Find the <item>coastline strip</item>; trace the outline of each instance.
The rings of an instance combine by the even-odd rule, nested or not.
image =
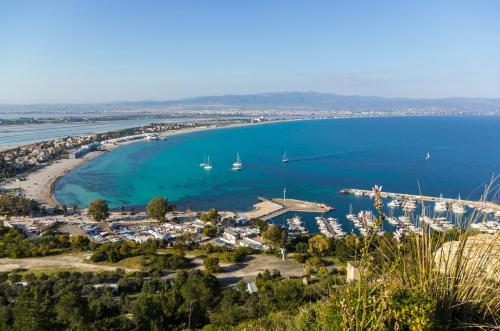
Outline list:
[[[91,152],[81,158],[73,159],[61,159],[53,162],[38,170],[27,175],[25,181],[12,181],[4,184],[1,188],[6,189],[20,189],[24,192],[25,197],[33,199],[50,207],[62,206],[54,197],[54,186],[58,179],[72,171],[83,164],[113,149],[140,142],[144,142],[144,140],[133,140],[118,145],[106,144],[104,150]],[[247,122],[242,122],[226,124],[223,123],[197,127],[185,128],[178,130],[172,130],[161,132],[159,136],[163,139],[168,137],[197,132],[257,125],[261,125],[293,121],[301,121],[300,120],[277,120],[253,123]]]

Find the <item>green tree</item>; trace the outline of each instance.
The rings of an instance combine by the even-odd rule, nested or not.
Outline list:
[[[146,208],[147,213],[148,217],[155,219],[161,222],[165,222],[165,216],[166,214],[169,210],[168,200],[164,198],[160,197],[156,197],[149,201],[149,202]]]
[[[34,200],[17,196],[4,194],[0,194],[0,216],[27,216],[38,213],[40,211],[40,207],[38,203]]]
[[[220,221],[221,217],[219,214],[217,209],[213,208],[212,208],[206,213],[201,214],[200,219],[205,222],[209,222],[213,224],[214,225],[218,222]]]
[[[323,256],[329,251],[331,246],[330,244],[330,240],[325,236],[321,234],[317,234],[310,238],[308,242],[309,245],[308,252],[313,255]]]
[[[215,237],[217,233],[217,229],[215,227],[211,226],[208,226],[203,229],[203,235],[204,235],[211,238]]]
[[[212,273],[216,273],[221,271],[222,269],[219,264],[219,258],[215,257],[207,257],[204,261],[204,266],[206,270]]]
[[[54,324],[55,317],[50,305],[50,301],[44,299],[47,298],[39,293],[36,295],[31,295],[24,291],[16,300],[12,313],[14,322],[13,329],[16,330],[26,331],[35,330],[49,330],[54,329],[57,325]]]
[[[276,225],[271,225],[267,227],[267,229],[262,234],[263,237],[268,240],[272,248],[284,247],[286,236],[287,235],[286,230]]]
[[[71,243],[72,248],[78,251],[85,251],[90,249],[90,240],[88,237],[81,235],[77,236],[74,236],[69,239],[70,245]]]
[[[296,244],[295,247],[296,252],[301,253],[307,253],[308,245],[308,244],[304,242],[300,242]]]
[[[84,326],[87,321],[88,315],[88,303],[86,299],[80,295],[73,292],[67,292],[60,297],[58,302],[55,307],[55,311],[57,315],[57,320],[64,324],[68,330],[80,330]]]
[[[254,218],[250,220],[250,224],[255,228],[257,228],[261,231],[259,232],[263,232],[267,230],[268,224],[266,221],[256,218]]]
[[[109,208],[107,202],[103,200],[99,199],[98,199],[91,202],[88,209],[88,213],[93,220],[97,222],[100,222],[106,220],[109,216]]]
[[[162,308],[163,304],[163,299],[161,295],[153,294],[143,294],[138,297],[133,306],[132,309],[133,316],[139,330],[162,330],[165,322],[165,316],[164,312]]]

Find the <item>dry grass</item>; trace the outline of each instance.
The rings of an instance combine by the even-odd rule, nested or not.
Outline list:
[[[356,286],[354,302],[350,304],[347,300],[339,305],[345,328],[358,330],[377,329],[387,325],[392,294],[408,289],[422,293],[436,301],[436,315],[440,322],[454,328],[476,328],[483,329],[500,328],[500,290],[499,281],[500,261],[499,257],[500,247],[500,234],[488,235],[479,235],[470,229],[470,224],[480,221],[483,215],[475,212],[467,218],[463,227],[455,233],[455,240],[450,243],[450,234],[432,232],[425,228],[421,235],[412,235],[399,242],[391,240],[378,240],[375,233],[360,239],[360,247],[356,247],[361,253],[357,262],[361,267],[361,276]],[[494,185],[498,178],[494,178],[482,197],[483,201],[496,201],[498,187]],[[382,212],[380,195],[378,187],[374,187],[375,201],[375,208],[378,212],[377,226],[381,225],[385,216]],[[383,257],[382,262],[373,259],[374,245],[376,254]],[[352,295],[352,288],[343,295]],[[421,200],[424,217],[426,208]],[[421,329],[426,329],[424,324]]]

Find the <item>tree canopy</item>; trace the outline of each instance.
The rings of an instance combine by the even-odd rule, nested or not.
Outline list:
[[[103,200],[99,199],[98,199],[91,202],[88,209],[88,213],[94,221],[99,222],[106,220],[109,216],[109,208],[107,202]]]
[[[221,217],[219,214],[217,209],[213,208],[211,208],[207,213],[203,213],[200,215],[200,219],[205,222],[209,222],[213,224],[214,225],[220,221]]]
[[[310,238],[308,242],[308,252],[313,255],[323,256],[324,255],[330,250],[331,244],[329,239],[325,236],[321,234],[317,234]]]
[[[4,194],[0,194],[0,216],[27,216],[38,213],[40,211],[40,207],[39,203],[34,200],[22,197],[12,195]]]
[[[276,248],[284,247],[285,241],[287,234],[286,230],[281,227],[277,225],[269,225],[266,230],[262,233],[262,236],[269,241],[271,247]]]
[[[150,218],[156,219],[157,221],[164,222],[166,213],[169,211],[169,206],[168,201],[166,198],[160,197],[156,197],[149,201],[146,208],[147,216]]]

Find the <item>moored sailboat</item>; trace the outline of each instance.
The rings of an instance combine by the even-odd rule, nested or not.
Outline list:
[[[199,164],[201,168],[202,167],[205,167],[206,163],[206,156],[204,153],[203,158],[203,162]]]
[[[207,162],[203,167],[205,170],[211,170],[212,168],[211,161],[210,163],[210,158],[208,155]]]
[[[452,209],[453,213],[458,214],[464,214],[466,211],[464,205],[462,204],[460,195],[459,194],[458,201],[452,204]]]
[[[289,160],[287,155],[287,151],[285,150],[282,157],[282,163],[287,163]]]
[[[243,166],[243,165],[240,158],[239,153],[237,153],[236,163],[235,161],[232,166],[232,170],[241,170]]]

